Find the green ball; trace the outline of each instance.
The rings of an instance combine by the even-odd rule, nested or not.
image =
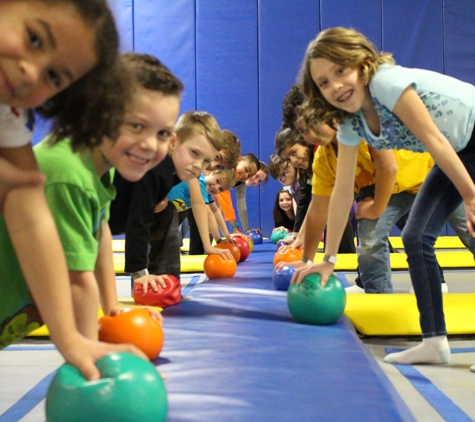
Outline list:
[[[271,241],[275,244],[286,236],[288,232],[284,230],[280,229],[273,232],[272,231],[271,237]]]
[[[161,422],[166,420],[168,407],[166,391],[162,378],[153,364],[129,353],[112,353],[97,361],[96,365],[101,373],[101,379],[94,381],[87,381],[82,375],[77,368],[69,364],[64,364],[55,375],[48,389],[46,400],[46,419],[50,422],[62,421],[75,422],[91,421],[112,422],[120,421],[125,422],[147,421]]]
[[[300,285],[292,284],[289,288],[287,294],[287,302],[289,310],[293,318],[299,323],[317,325],[327,325],[334,324],[340,317],[343,313],[346,305],[346,292],[340,280],[333,273],[324,288],[321,284],[321,275],[316,273],[305,277]]]

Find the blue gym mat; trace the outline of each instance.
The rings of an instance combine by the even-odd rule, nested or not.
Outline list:
[[[206,281],[196,286],[188,293],[193,299],[164,310],[165,347],[156,363],[162,373],[166,374],[169,405],[168,421],[300,421],[365,421],[377,419],[386,421],[414,421],[413,416],[375,360],[360,341],[353,327],[344,316],[333,326],[308,326],[295,323],[287,310],[286,293],[275,291],[271,278],[273,269],[272,261],[276,248],[272,243],[257,246],[246,262],[240,263],[235,278]]]

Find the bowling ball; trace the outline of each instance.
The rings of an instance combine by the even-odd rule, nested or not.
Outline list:
[[[99,340],[104,342],[120,344],[121,343],[129,343],[133,344],[140,349],[152,360],[156,359],[159,355],[162,349],[164,341],[164,335],[161,323],[152,317],[147,309],[141,308],[134,308],[113,316],[106,315],[99,320]]]
[[[279,262],[293,262],[301,260],[303,255],[303,251],[301,249],[297,249],[293,250],[289,247],[284,253],[283,251],[279,250],[275,253],[273,262],[275,267]]]
[[[239,262],[241,254],[240,249],[235,243],[232,243],[227,241],[223,241],[216,245],[217,248],[224,249],[228,249],[231,253],[235,259],[236,263]]]
[[[280,240],[284,238],[288,233],[288,231],[283,229],[278,229],[280,230],[273,231],[271,235],[271,241],[275,244]]]
[[[95,363],[101,374],[100,380],[87,381],[82,375],[77,368],[67,363],[62,365],[54,377],[48,389],[46,399],[46,420],[50,422],[77,422],[90,421],[113,422],[119,421],[128,422],[162,422],[166,420],[168,407],[166,391],[163,380],[153,364],[129,353],[112,353],[100,359]]]
[[[273,274],[273,282],[276,290],[281,291],[287,291],[290,285],[290,282],[296,270],[296,268],[292,266],[288,266],[286,265],[279,270],[275,270]]]
[[[321,284],[321,275],[316,273],[305,277],[300,285],[292,284],[289,288],[287,294],[287,301],[289,310],[293,318],[300,323],[316,325],[327,325],[334,324],[340,317],[344,311],[346,303],[346,293],[342,284],[336,275],[332,274],[324,288]]]
[[[233,239],[239,247],[241,252],[241,257],[239,262],[241,262],[245,261],[248,257],[250,253],[249,243],[244,239],[241,237],[234,237]]]
[[[222,278],[228,278],[233,277],[236,272],[237,266],[235,259],[224,258],[217,254],[211,254],[206,257],[204,264],[204,271],[209,279]]]
[[[136,304],[144,306],[155,306],[163,308],[179,303],[181,299],[181,288],[180,281],[175,277],[171,275],[165,275],[163,278],[167,286],[163,287],[158,283],[157,284],[158,291],[154,291],[150,286],[144,294],[143,285],[140,283],[134,283],[133,292],[133,297]]]

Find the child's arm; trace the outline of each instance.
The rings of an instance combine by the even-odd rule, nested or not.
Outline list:
[[[207,204],[205,203],[203,199],[198,178],[195,178],[188,182],[190,193],[190,198],[192,211],[199,231],[205,253],[210,254],[216,254],[233,259],[231,252],[229,250],[212,247],[209,237],[208,208]]]
[[[208,206],[208,219],[209,231],[212,236],[215,240],[217,242],[221,239],[221,234],[219,230],[216,218],[212,211],[210,205],[212,204],[207,204]]]
[[[101,375],[93,363],[98,359],[113,351],[130,351],[146,359],[144,354],[131,345],[110,345],[91,341],[82,336],[77,329],[74,317],[70,282],[63,250],[55,224],[45,198],[42,186],[13,189],[7,197],[4,206],[4,213],[6,225],[19,262],[32,296],[50,332],[51,339],[67,362],[77,367],[87,379],[98,379]],[[30,145],[23,147],[3,150],[1,155],[20,170],[39,171]]]
[[[301,238],[303,238],[303,257],[313,263],[313,260],[317,252],[320,241],[326,225],[327,220],[330,197],[312,195],[311,201],[297,239],[295,242],[296,246],[300,246],[301,242]],[[293,263],[291,264],[299,268],[304,266],[303,260],[298,263]],[[276,269],[280,269],[287,264],[285,262],[281,262],[276,267]],[[294,244],[286,247],[287,248],[295,248]],[[308,226],[311,229],[307,229]]]
[[[411,86],[404,91],[395,105],[393,111],[396,116],[400,119],[414,135],[418,139],[424,144],[436,163],[453,183],[464,200],[465,210],[467,218],[467,227],[471,235],[475,237],[475,185],[462,162],[449,142],[441,132],[433,121],[424,104],[415,90]]]
[[[325,248],[325,255],[332,256],[336,256],[338,251],[342,236],[348,221],[348,217],[353,201],[354,194],[353,193],[357,159],[358,153],[358,146],[348,146],[338,142],[338,154],[336,178],[332,194],[329,203],[327,225],[327,232]],[[300,283],[305,276],[312,273],[320,273],[322,277],[321,285],[325,285],[329,276],[333,273],[334,265],[329,262],[324,261],[317,264],[308,266],[297,270],[293,277],[292,282]]]
[[[249,228],[248,215],[247,210],[246,195],[247,185],[244,183],[242,183],[235,188],[238,212],[240,221],[242,225],[242,232],[246,232]]]
[[[392,150],[387,150],[379,151],[372,148],[368,148],[375,166],[375,191],[374,198],[368,198],[365,200],[358,203],[356,214],[356,219],[368,219],[373,220],[378,218],[383,214],[392,195],[396,178],[397,170],[397,163]]]
[[[126,307],[120,304],[117,295],[115,280],[115,273],[113,263],[112,238],[111,232],[108,224],[104,224],[98,256],[96,263],[94,272],[99,288],[101,304],[105,315],[116,315],[126,310]],[[149,307],[150,314],[157,320],[162,321],[161,313]]]
[[[208,204],[209,208],[213,214],[218,227],[221,231],[221,232],[228,241],[231,240],[231,236],[228,230],[221,211],[217,206],[215,203],[212,203]]]

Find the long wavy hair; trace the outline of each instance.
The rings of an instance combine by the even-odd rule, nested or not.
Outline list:
[[[298,109],[298,114],[307,126],[313,122],[325,122],[335,129],[335,124],[350,116],[348,112],[336,108],[327,102],[311,77],[310,68],[311,61],[320,57],[342,66],[358,68],[364,85],[368,85],[377,70],[378,66],[384,63],[393,64],[395,63],[390,53],[380,52],[375,47],[364,35],[353,29],[335,27],[323,31],[308,45],[300,71],[299,77],[302,91],[306,98],[304,102]]]

